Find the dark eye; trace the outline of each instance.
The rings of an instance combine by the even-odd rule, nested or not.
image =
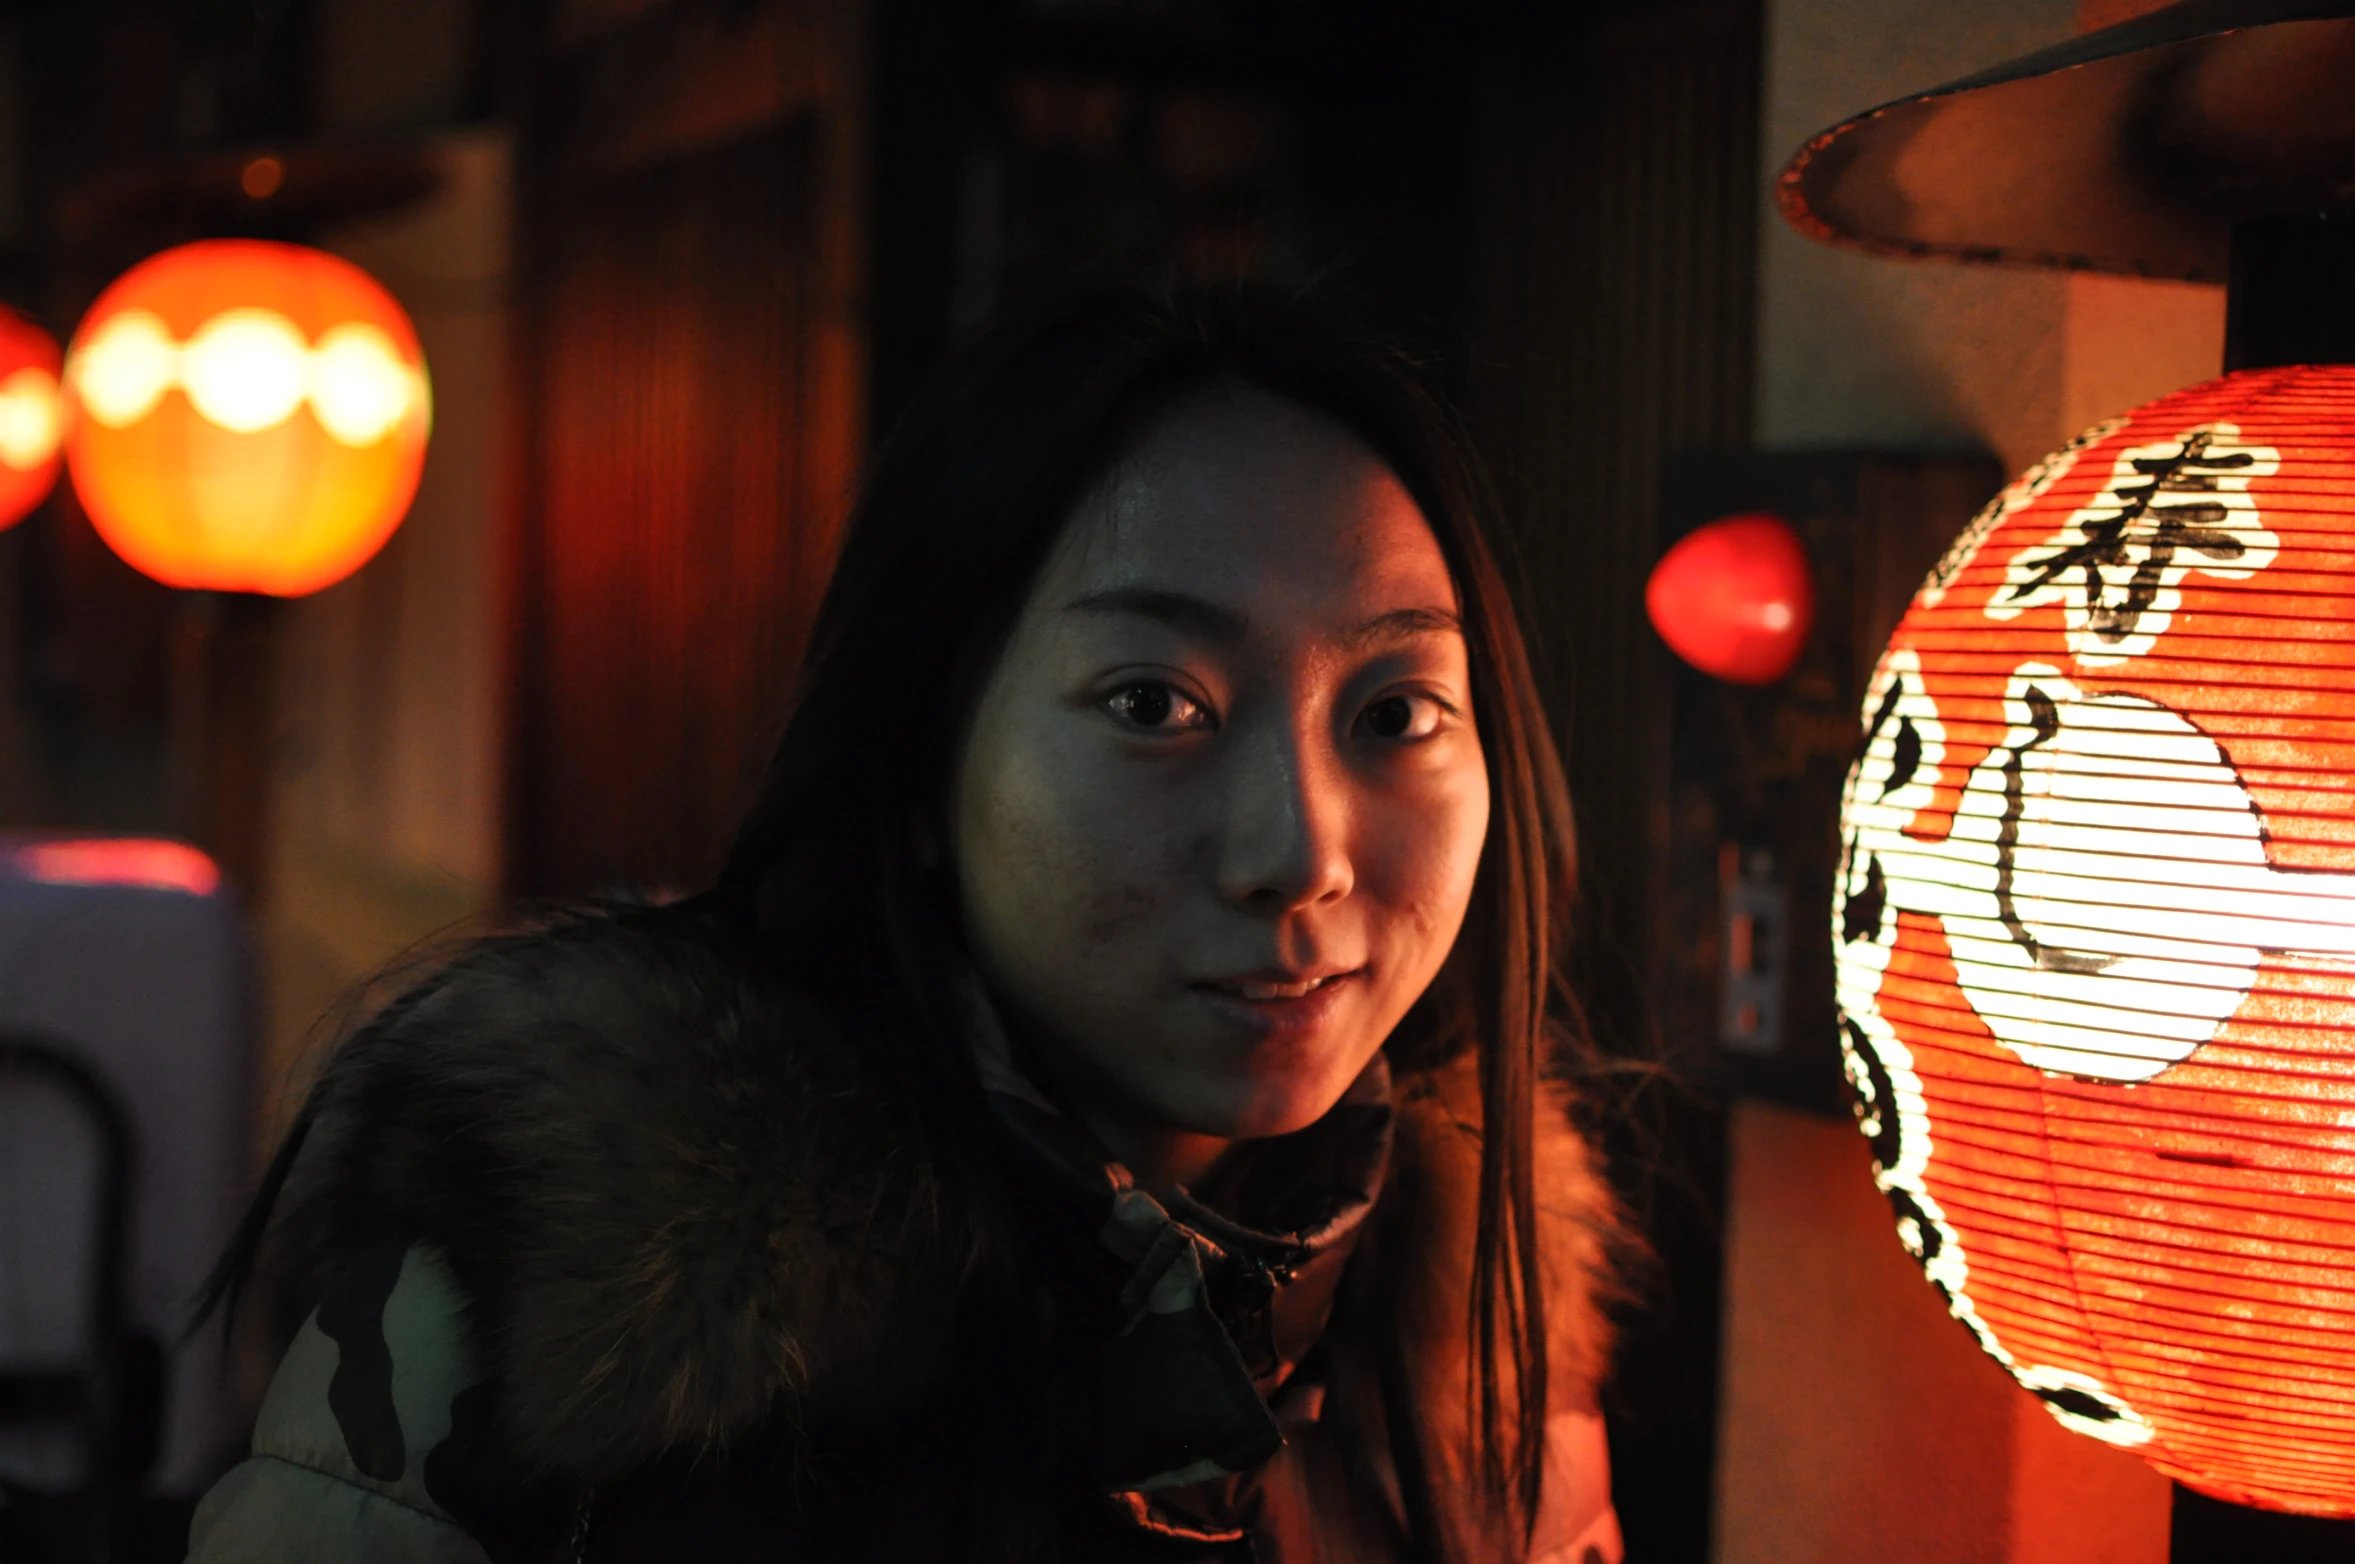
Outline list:
[[[1167,684],[1142,681],[1117,690],[1105,700],[1105,705],[1119,721],[1132,727],[1154,731],[1172,731],[1207,726],[1207,715],[1198,704]]]
[[[1373,737],[1385,740],[1394,740],[1424,737],[1435,731],[1439,721],[1440,709],[1438,703],[1425,696],[1399,693],[1384,696],[1368,706],[1359,719],[1364,730]]]

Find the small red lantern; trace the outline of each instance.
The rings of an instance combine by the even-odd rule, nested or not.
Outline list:
[[[389,293],[355,265],[322,252],[281,243],[220,240],[186,245],[152,257],[118,279],[94,304],[73,339],[65,375],[72,412],[66,454],[77,493],[98,532],[132,565],[172,586],[294,596],[341,579],[373,555],[402,519],[418,484],[430,422],[430,390],[413,326]]]
[[[1964,1325],[2067,1426],[2136,1451],[2183,1483],[2240,1504],[2355,1517],[2355,862],[2355,366],[2247,370],[2181,391],[2098,426],[2009,486],[1964,533],[1915,598],[1881,661],[1865,705],[1867,745],[1848,782],[1834,929],[1847,1066],[1901,1236]]]
[[[60,349],[50,334],[11,311],[0,309],[0,530],[24,518],[46,497],[57,478],[61,447]]]
[[[1717,519],[1684,536],[1663,555],[1646,584],[1646,608],[1655,630],[1674,652],[1701,671],[1734,684],[1771,684],[1788,673],[1804,649],[1815,611],[1812,578],[1803,543],[1784,519],[1768,513],[1747,513]]]

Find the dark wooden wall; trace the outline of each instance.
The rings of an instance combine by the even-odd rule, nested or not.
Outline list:
[[[1475,57],[1500,0],[1113,0],[1097,5],[1046,5],[1027,0],[874,0],[871,321],[876,423],[885,423],[950,346],[989,313],[1082,282],[1171,285],[1249,277],[1318,287],[1445,351],[1457,342],[1469,195],[1465,178]]]
[[[686,885],[701,877],[743,802],[753,745],[797,656],[831,544],[796,438],[812,388],[803,337],[811,278],[812,179],[808,128],[788,125],[588,187],[564,220],[548,272],[537,379],[536,480],[520,543],[524,618],[517,624],[509,878],[526,891]]]
[[[1723,1108],[1714,1098],[1649,1071],[1670,1052],[1652,1007],[1664,952],[1683,932],[1664,927],[1655,881],[1667,841],[1665,683],[1660,650],[1644,618],[1643,585],[1658,554],[1661,473],[1680,451],[1741,448],[1751,441],[1756,233],[1762,210],[1757,140],[1761,71],[1756,0],[1676,0],[1555,20],[1515,49],[1490,56],[1478,104],[1464,378],[1469,415],[1497,472],[1528,587],[1529,630],[1544,666],[1577,814],[1583,863],[1579,983],[1607,1053],[1633,1067],[1605,1097],[1606,1143],[1660,1261],[1627,1331],[1610,1402],[1615,1493],[1632,1560],[1700,1564],[1709,1557],[1725,1162]]]
[[[517,398],[522,419],[514,566],[506,869],[510,889],[526,895],[692,890],[705,882],[750,794],[831,563],[857,431],[857,365],[845,350],[839,233],[849,218],[839,184],[848,114],[835,89],[853,61],[811,8],[775,6],[724,19],[675,9],[553,53],[527,145],[526,252],[529,256]]]
[[[1655,811],[1663,755],[1652,638],[1643,618],[1642,584],[1658,552],[1656,522],[1663,461],[1680,450],[1747,446],[1751,433],[1754,250],[1761,209],[1756,142],[1759,73],[1756,6],[1737,0],[1694,0],[1646,8],[1493,64],[1481,102],[1466,374],[1469,413],[1500,478],[1529,584],[1533,634],[1545,653],[1581,827],[1597,935],[1622,945],[1639,974],[1648,937],[1644,869],[1660,826]]]

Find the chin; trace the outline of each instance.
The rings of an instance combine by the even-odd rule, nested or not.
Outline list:
[[[1220,1093],[1220,1102],[1201,1104],[1204,1110],[1190,1126],[1197,1132],[1234,1140],[1274,1138],[1308,1128],[1328,1113],[1363,1070],[1363,1060],[1353,1063],[1345,1059],[1304,1068],[1287,1068],[1274,1078],[1262,1074],[1233,1082],[1230,1091]]]

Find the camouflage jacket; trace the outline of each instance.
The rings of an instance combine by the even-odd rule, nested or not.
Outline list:
[[[339,1049],[312,1095],[279,1220],[316,1305],[284,1356],[257,1423],[252,1454],[203,1500],[192,1531],[191,1564],[537,1564],[544,1560],[923,1559],[952,1553],[959,1473],[973,1458],[971,1421],[941,1399],[944,1363],[976,1349],[953,1328],[967,1238],[901,1102],[824,1015],[754,982],[692,924],[646,912],[486,943],[393,1005]],[[983,1006],[972,1017],[984,1082],[1046,1240],[1039,1289],[1074,1350],[1044,1356],[1035,1412],[1063,1554],[1076,1559],[1381,1564],[1416,1556],[1410,1533],[1444,1531],[1452,1556],[1619,1564],[1595,1385],[1608,1342],[1598,1309],[1614,1212],[1565,1118],[1541,1136],[1542,1248],[1554,1286],[1548,1462],[1537,1535],[1526,1549],[1473,1504],[1460,1412],[1479,1097],[1468,1062],[1391,1081],[1380,1061],[1291,1154],[1325,1172],[1283,1220],[1250,1227],[1222,1200],[1148,1197],[1027,1087]],[[1425,1463],[1426,1482],[1401,1484],[1400,1450]]]

